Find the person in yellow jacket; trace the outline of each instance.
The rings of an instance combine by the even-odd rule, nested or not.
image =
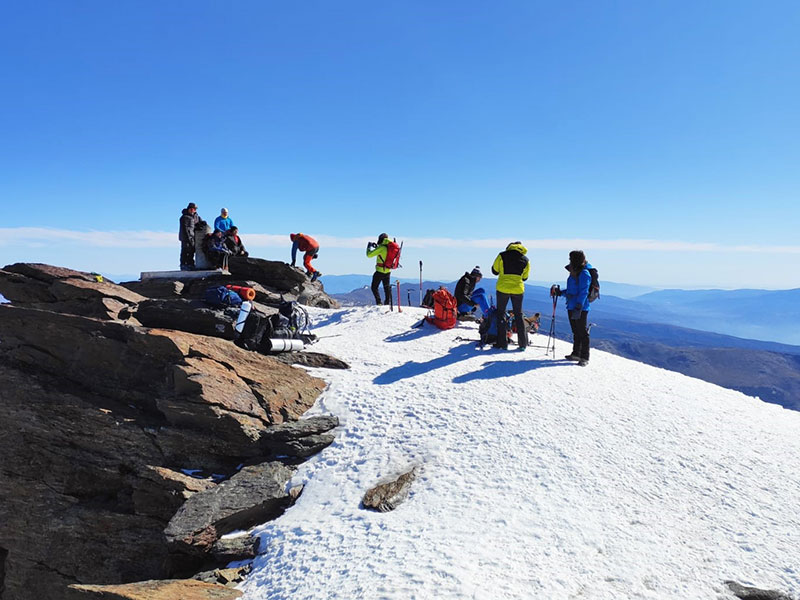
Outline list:
[[[368,242],[365,255],[369,258],[377,257],[376,262],[375,272],[372,279],[371,288],[373,294],[377,305],[382,305],[378,290],[381,283],[383,284],[385,300],[384,304],[389,305],[391,296],[390,279],[391,269],[383,266],[386,259],[388,250],[387,248],[390,241],[388,234],[381,232],[377,243],[373,242]]]
[[[509,244],[506,249],[498,255],[492,266],[492,273],[499,276],[496,287],[497,303],[497,341],[494,347],[507,349],[506,321],[505,317],[507,304],[511,300],[516,326],[518,341],[518,349],[524,351],[527,346],[527,338],[522,309],[524,290],[524,283],[528,278],[530,270],[530,262],[526,255],[527,249],[521,242],[517,241]]]

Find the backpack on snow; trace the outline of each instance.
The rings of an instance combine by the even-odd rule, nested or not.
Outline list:
[[[242,298],[235,292],[223,286],[212,286],[205,290],[203,299],[206,304],[215,307],[223,307],[240,306],[242,303]]]
[[[400,257],[402,249],[402,242],[398,245],[395,239],[387,244],[387,256],[379,266],[390,269],[397,269],[400,265]]]
[[[433,296],[436,290],[432,289],[428,289],[426,292],[421,304],[422,307],[431,308],[435,307],[434,306]]]
[[[457,302],[454,296],[445,288],[441,288],[433,293],[433,308],[434,312],[433,316],[426,317],[427,321],[444,330],[453,328],[457,320]]]
[[[496,307],[493,306],[489,308],[488,312],[479,325],[480,345],[493,344],[497,343],[498,327],[498,312]],[[507,340],[511,339],[511,324],[507,311],[504,316],[506,323],[506,332]]]
[[[598,299],[600,295],[600,287],[598,273],[597,269],[592,267],[588,270],[591,276],[591,280],[588,293],[588,301],[591,303]]]

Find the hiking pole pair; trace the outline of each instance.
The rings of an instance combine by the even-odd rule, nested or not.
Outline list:
[[[545,355],[549,354],[552,346],[552,355],[555,360],[555,320],[557,304],[557,301],[560,294],[560,286],[554,284],[551,288],[550,293],[553,300],[553,309],[550,328],[548,338]]]

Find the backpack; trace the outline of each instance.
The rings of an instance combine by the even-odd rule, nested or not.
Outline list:
[[[591,303],[598,299],[600,295],[600,287],[598,275],[598,270],[595,268],[588,269],[591,276],[591,280],[589,288],[588,297],[588,301]]]
[[[273,330],[272,337],[276,338],[291,339],[300,339],[306,344],[310,344],[317,341],[317,336],[310,332],[311,319],[307,311],[297,301],[282,301],[278,307],[278,313],[272,316],[272,322]]]
[[[203,299],[206,304],[215,307],[221,307],[240,306],[242,303],[242,298],[235,292],[223,286],[212,286],[205,290]]]
[[[434,315],[426,318],[427,321],[444,330],[453,328],[457,320],[457,302],[454,296],[446,289],[441,288],[433,293],[433,305]]]
[[[273,330],[271,318],[256,309],[251,309],[241,333],[235,342],[239,346],[247,350],[256,351],[261,347],[262,341],[271,338]]]
[[[498,310],[493,306],[489,308],[487,315],[481,322],[479,326],[480,341],[480,345],[493,344],[497,342]],[[511,324],[507,312],[505,316],[506,322],[506,331],[507,339],[511,339]]]
[[[435,290],[431,289],[427,289],[422,301],[421,306],[428,308],[433,308],[434,304],[433,297]]]
[[[400,266],[400,257],[402,249],[402,241],[399,246],[396,241],[392,241],[387,244],[387,254],[382,264],[378,265],[384,268],[395,269]]]

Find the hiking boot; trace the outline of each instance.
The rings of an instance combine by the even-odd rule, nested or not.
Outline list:
[[[577,364],[582,367],[588,366],[589,362],[588,360],[584,359],[580,359]]]
[[[566,360],[573,361],[579,361],[581,360],[579,356],[573,354],[569,354],[564,357]]]
[[[519,346],[517,350],[520,352],[521,352],[525,351],[527,347],[525,346]]]
[[[310,281],[313,282],[317,280],[321,275],[321,274],[319,271],[315,271],[311,277]]]
[[[491,346],[494,349],[503,350],[507,350],[508,348],[507,346],[503,346],[495,344]]]

